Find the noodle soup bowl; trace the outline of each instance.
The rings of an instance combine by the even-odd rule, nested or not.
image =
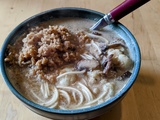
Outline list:
[[[123,25],[120,23],[115,23],[108,26],[106,26],[110,28],[122,38],[125,42],[131,55],[131,58],[134,63],[133,70],[131,75],[125,86],[114,96],[112,97],[108,100],[104,102],[97,105],[86,108],[80,109],[65,110],[49,108],[42,106],[31,101],[27,99],[21,94],[19,93],[10,81],[10,80],[7,75],[5,67],[5,63],[4,60],[6,51],[8,44],[10,44],[14,43],[18,36],[22,35],[25,31],[27,29],[31,27],[39,24],[42,22],[50,20],[57,18],[67,18],[65,17],[78,18],[90,19],[96,21],[97,21],[105,15],[96,11],[80,8],[56,8],[58,9],[49,10],[36,15],[26,20],[18,25],[8,36],[4,42],[3,47],[2,45],[0,60],[1,73],[6,84],[9,88],[12,93],[31,110],[35,112],[36,113],[49,118],[56,119],[76,120],[80,120],[89,119],[96,117],[103,114],[107,111],[111,110],[113,106],[114,106],[122,100],[135,81],[139,72],[141,60],[139,47],[136,40],[129,30]]]

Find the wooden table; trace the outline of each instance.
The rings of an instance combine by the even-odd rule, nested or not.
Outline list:
[[[128,15],[124,18],[119,21],[126,26],[133,34],[137,40],[141,49],[142,59],[141,69],[138,77],[135,83],[121,103],[114,107],[113,110],[93,120],[160,120],[160,13],[159,15],[160,7],[160,0],[152,0],[144,6]],[[96,10],[101,12],[106,13],[124,0],[0,0],[0,48],[9,33],[14,27],[27,18],[33,15],[49,9],[60,7],[81,7]],[[0,75],[0,120],[49,120],[32,112],[23,105],[10,91],[7,87],[2,78]]]

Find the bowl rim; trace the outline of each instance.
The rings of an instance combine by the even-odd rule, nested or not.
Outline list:
[[[70,7],[64,7],[62,8],[57,8],[45,11],[37,14],[25,20],[15,27],[9,34],[5,40],[2,46],[0,54],[0,69],[4,80],[7,85],[12,93],[19,99],[27,105],[40,110],[43,111],[51,113],[62,114],[68,115],[71,114],[80,114],[94,111],[102,108],[106,106],[110,105],[123,96],[130,88],[135,81],[138,75],[140,69],[141,61],[141,55],[139,46],[135,38],[129,30],[122,24],[118,22],[114,23],[114,24],[125,32],[129,38],[133,41],[136,46],[135,45],[136,54],[137,58],[138,58],[135,65],[135,69],[130,78],[130,82],[126,82],[128,83],[123,87],[121,91],[116,94],[115,96],[108,100],[102,103],[88,108],[72,110],[65,110],[49,108],[42,106],[31,101],[22,96],[12,85],[7,76],[5,70],[4,61],[5,51],[8,44],[10,40],[11,36],[13,36],[18,29],[24,24],[33,19],[36,17],[49,13],[53,11],[62,11],[67,10],[76,11],[80,11],[92,13],[98,15],[102,16],[103,18],[104,14],[96,11],[84,8]]]

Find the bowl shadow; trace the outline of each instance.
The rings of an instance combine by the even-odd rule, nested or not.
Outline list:
[[[121,118],[121,102],[118,103],[118,104],[114,106],[111,110],[100,116],[89,120],[120,120]]]
[[[137,78],[136,83],[141,84],[148,86],[149,86],[153,85],[151,86],[155,85],[155,80],[155,76],[158,76],[156,78],[160,78],[160,74],[155,74],[157,73],[153,72],[153,70],[150,70],[145,68],[141,68],[140,72]]]

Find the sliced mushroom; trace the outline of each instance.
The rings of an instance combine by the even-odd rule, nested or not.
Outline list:
[[[106,65],[110,60],[111,62],[111,60],[113,56],[113,54],[112,54],[108,56],[104,55],[102,55],[102,57],[101,64],[104,69]]]
[[[88,70],[92,70],[98,67],[99,65],[98,61],[94,60],[82,60],[78,62],[76,67],[77,67],[78,70],[84,70],[84,69]]]
[[[102,62],[101,61],[102,66],[104,69],[103,68],[103,73],[107,75],[108,74],[110,69],[111,69],[112,65],[112,60],[113,54],[112,54],[107,57],[103,57]]]
[[[107,75],[108,75],[110,69],[112,65],[112,62],[110,61],[108,61],[104,69],[103,68],[103,73]]]
[[[101,36],[102,34],[96,31],[93,31],[92,34],[96,35]]]
[[[116,43],[114,44],[109,44],[108,46],[108,50],[110,48],[114,48],[122,46],[123,47],[125,47],[125,45],[121,43]]]
[[[104,52],[109,49],[112,48],[121,47],[119,46],[124,47],[125,47],[125,45],[121,43],[108,44],[104,43],[99,43],[99,46],[102,52]]]
[[[129,71],[127,71],[122,74],[124,75],[121,75],[122,80],[126,79],[130,77],[132,73]]]
[[[102,54],[101,64],[103,69],[105,67],[108,61],[108,60],[107,56],[103,55]]]

